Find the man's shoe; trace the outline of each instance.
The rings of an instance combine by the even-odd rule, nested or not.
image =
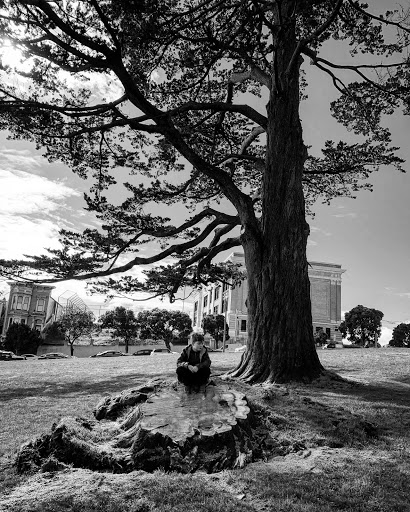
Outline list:
[[[191,394],[192,392],[192,388],[190,386],[186,386],[185,384],[185,390],[186,394]]]

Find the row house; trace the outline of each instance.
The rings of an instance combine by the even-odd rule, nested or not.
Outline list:
[[[12,323],[18,323],[25,324],[41,332],[44,329],[45,325],[54,321],[61,315],[62,311],[61,305],[51,297],[51,293],[54,288],[53,286],[31,283],[24,283],[11,281],[7,283],[10,287],[10,291],[9,300],[3,304],[5,311],[5,315],[2,332],[3,337]]]

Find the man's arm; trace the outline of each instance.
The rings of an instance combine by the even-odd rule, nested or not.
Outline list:
[[[185,348],[181,353],[181,354],[177,361],[177,367],[188,367],[188,360],[189,356],[188,352],[188,348]]]

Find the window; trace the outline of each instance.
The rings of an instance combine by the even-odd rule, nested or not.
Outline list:
[[[26,320],[25,319],[21,319],[20,322],[21,324],[25,324],[26,322]]]
[[[240,323],[240,331],[243,332],[247,330],[247,321],[245,320],[241,320]]]
[[[35,322],[34,327],[35,330],[40,331],[41,331],[42,327],[42,323],[41,319],[37,319]]]
[[[225,281],[222,286],[222,291],[224,292],[228,289],[228,285]]]
[[[38,312],[42,312],[44,311],[45,299],[37,299],[37,304],[36,311]]]
[[[331,337],[331,330],[330,328],[326,328],[326,333],[327,339],[330,339]]]
[[[28,296],[24,296],[22,305],[22,309],[26,311],[28,311],[29,307],[30,297]]]
[[[23,300],[23,296],[17,296],[17,298],[16,309],[18,310],[22,309]]]
[[[203,301],[203,305],[204,309],[207,307],[208,301],[208,296],[205,296]]]
[[[218,314],[218,306],[215,306],[213,310],[213,314]]]
[[[215,302],[219,297],[220,293],[220,286],[217,286],[214,291],[214,298]]]

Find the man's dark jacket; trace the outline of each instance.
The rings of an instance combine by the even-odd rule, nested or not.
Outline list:
[[[182,352],[180,356],[177,361],[177,367],[182,366],[186,366],[185,362],[193,366],[197,366],[198,369],[206,367],[210,368],[211,362],[207,350],[204,346],[199,352],[195,352],[192,347],[192,345],[188,345]]]

